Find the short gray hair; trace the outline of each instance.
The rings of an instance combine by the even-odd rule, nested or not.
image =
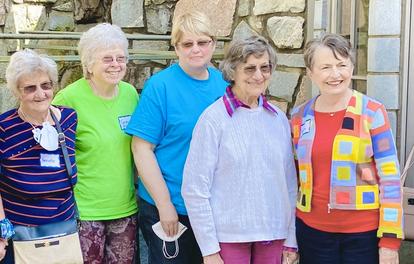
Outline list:
[[[55,61],[45,55],[40,55],[34,51],[30,49],[24,49],[16,52],[10,57],[10,61],[7,67],[6,71],[6,75],[7,87],[12,91],[14,95],[18,95],[18,82],[22,76],[29,75],[35,72],[42,72],[47,74],[54,87],[58,82],[58,76],[57,65]]]
[[[125,56],[128,57],[128,41],[124,33],[120,27],[116,25],[112,25],[108,23],[101,23],[91,28],[87,31],[83,33],[80,39],[78,46],[78,52],[80,56],[83,72],[84,77],[88,79],[90,78],[90,74],[87,69],[97,61],[95,56],[98,51],[105,49],[109,49],[115,47],[119,47],[124,50]]]
[[[222,72],[224,79],[234,85],[233,77],[237,66],[242,63],[245,63],[250,55],[252,55],[256,57],[260,57],[266,53],[269,55],[269,62],[272,66],[274,68],[277,62],[276,53],[274,49],[264,37],[260,36],[253,36],[246,38],[232,41],[229,46],[224,59],[220,65],[220,68]]]
[[[347,59],[349,58],[352,64],[355,65],[355,53],[350,42],[345,38],[338,34],[334,34],[328,33],[330,34],[323,34],[320,38],[316,38],[310,41],[305,45],[304,54],[304,61],[307,68],[311,70],[314,64],[315,59],[314,56],[316,50],[320,47],[328,47],[332,51],[334,56],[338,59],[338,54],[342,57]]]

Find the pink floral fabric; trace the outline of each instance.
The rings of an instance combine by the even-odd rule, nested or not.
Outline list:
[[[99,221],[81,221],[81,225],[79,233],[82,251],[85,264],[105,264],[109,263],[126,264],[133,263],[134,257],[136,253],[136,242],[137,220],[135,216],[132,216],[119,219]]]

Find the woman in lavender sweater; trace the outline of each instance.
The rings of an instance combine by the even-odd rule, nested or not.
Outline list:
[[[296,172],[293,159],[289,123],[284,113],[266,100],[264,95],[269,83],[276,64],[276,54],[264,37],[255,36],[246,39],[232,42],[221,66],[224,77],[230,84],[224,95],[203,112],[195,128],[184,170],[182,193],[194,233],[202,253],[205,264],[218,263],[234,264],[265,263],[291,263],[297,259],[295,231],[295,203],[297,191]]]

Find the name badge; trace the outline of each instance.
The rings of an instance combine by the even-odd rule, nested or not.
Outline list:
[[[309,133],[311,129],[311,120],[309,119],[305,121],[306,122],[302,124],[302,130],[301,128],[302,133],[301,134],[303,135]]]
[[[124,130],[125,130],[125,129],[127,126],[131,118],[131,115],[125,115],[127,116],[122,116],[118,117],[119,124],[121,129]]]
[[[58,168],[60,167],[60,163],[59,154],[51,154],[41,153],[40,156],[40,165],[43,167],[51,167]]]

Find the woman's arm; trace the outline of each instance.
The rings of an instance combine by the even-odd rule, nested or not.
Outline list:
[[[289,122],[285,116],[284,118],[284,134],[287,136],[282,139],[286,142],[282,142],[284,147],[285,146],[283,155],[284,159],[284,169],[288,193],[289,197],[289,202],[291,211],[291,219],[288,232],[288,236],[284,243],[285,247],[293,248],[297,248],[295,221],[296,205],[298,188],[297,175],[297,171],[295,163],[294,154],[294,148],[292,144],[291,131]],[[278,118],[283,116],[280,113]]]
[[[402,195],[400,185],[400,176],[397,153],[393,136],[385,107],[382,105],[376,110],[370,130],[371,138],[373,149],[373,155],[379,179],[379,185],[380,193],[379,197],[380,209],[379,229],[378,233],[381,238],[379,244],[380,248],[379,252],[380,264],[391,264],[398,263],[398,249],[403,235],[402,224],[402,209],[401,204]],[[382,237],[386,233],[394,234],[396,238],[392,238]]]
[[[8,245],[7,239],[0,238],[0,261],[5,257],[6,251],[5,247]],[[3,150],[4,148],[3,143],[5,142],[4,138],[5,138],[3,134],[2,133],[4,132],[4,128],[2,127],[0,127],[0,153],[1,155],[0,160],[4,159],[3,158]],[[0,221],[5,221],[7,220],[7,223],[10,223],[6,218],[5,215],[3,203],[1,193],[0,195]],[[0,165],[0,171],[2,171],[3,167],[2,169],[3,164],[1,162]],[[1,234],[1,237],[4,237],[4,234]],[[3,233],[3,228],[1,230]]]
[[[155,145],[148,142],[135,136],[133,136],[131,148],[133,153],[135,164],[139,173],[139,176],[155,203],[159,213],[161,224],[165,233],[169,236],[174,236],[178,231],[178,216],[175,208],[171,201],[170,194],[160,169],[156,158],[154,152]]]
[[[215,223],[210,202],[212,184],[218,160],[220,155],[218,151],[219,147],[219,137],[213,125],[206,120],[204,115],[202,115],[196,125],[193,134],[188,155],[184,168],[182,189],[182,193],[193,230],[198,244],[204,259],[204,263],[220,263],[220,257],[218,253],[220,249],[216,231]]]
[[[5,257],[6,251],[5,247],[9,244],[8,243],[6,239],[0,238],[0,260],[1,260]],[[2,199],[2,198],[0,194],[0,221],[5,219],[5,214],[3,206]]]
[[[399,257],[398,250],[395,250],[387,248],[381,247],[379,250],[379,264],[398,264],[399,262]]]
[[[216,253],[206,256],[203,257],[203,264],[224,264],[224,262],[221,257],[219,253]]]
[[[288,192],[291,212],[291,220],[288,229],[288,236],[284,242],[284,247],[282,257],[282,264],[292,264],[297,262],[298,258],[297,247],[296,234],[295,221],[296,203],[298,186],[297,183],[297,168],[295,163],[294,154],[294,148],[291,136],[291,130],[290,125],[288,120],[286,118],[285,127],[286,140],[285,159],[285,174]]]

